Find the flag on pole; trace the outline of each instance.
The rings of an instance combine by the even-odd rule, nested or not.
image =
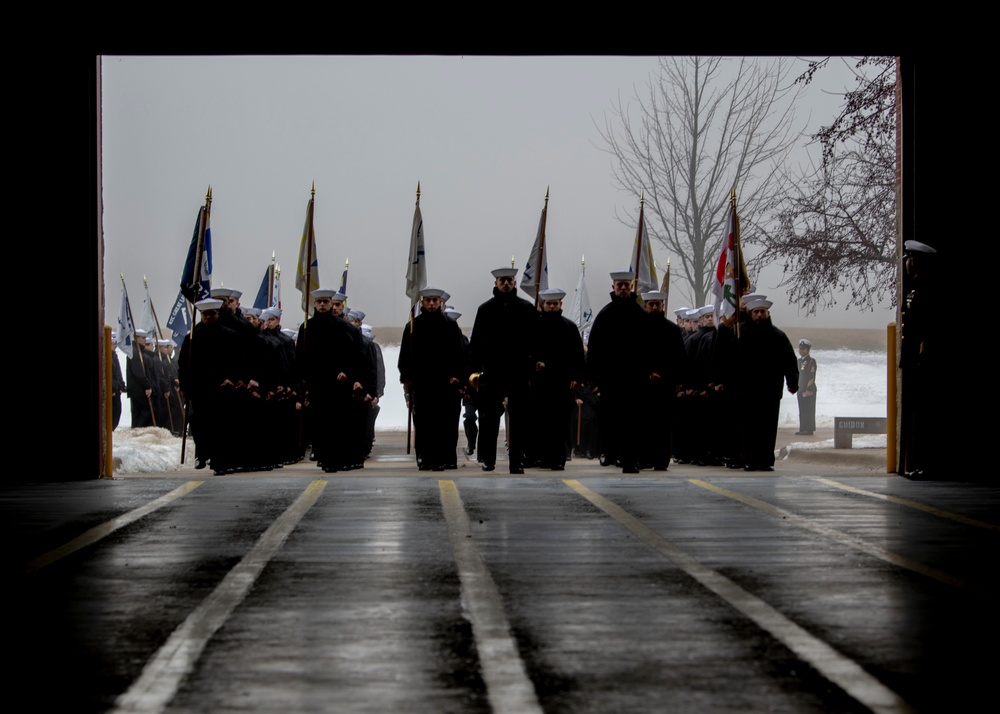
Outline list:
[[[252,307],[259,309],[264,309],[273,306],[272,294],[274,282],[273,274],[274,270],[273,262],[266,267],[262,280],[255,298]]]
[[[180,288],[186,299],[193,303],[206,298],[210,297],[212,269],[212,253],[210,227],[211,188],[209,188],[205,205],[199,209],[198,217],[180,281]]]
[[[416,203],[409,248],[409,261],[406,276],[406,293],[411,302],[411,306],[416,304],[420,291],[427,286],[427,269],[425,253],[423,222],[419,204],[420,196],[420,186],[418,181]]]
[[[576,324],[582,337],[588,335],[593,317],[593,313],[586,287],[585,276],[585,264],[582,264],[580,277],[574,293],[567,317]]]
[[[183,342],[184,337],[190,332],[191,324],[191,315],[188,307],[188,303],[183,293],[179,291],[178,295],[168,317],[165,327],[171,331],[171,338],[176,345],[180,346]]]
[[[280,286],[280,265],[275,265],[272,298],[272,302],[271,306],[274,307],[281,308]]]
[[[122,282],[120,305],[117,320],[116,330],[118,341],[117,347],[130,358],[132,358],[135,327],[133,323],[124,280]]]
[[[345,261],[345,267],[343,272],[342,277],[341,283],[338,292],[343,295],[347,295],[347,281],[348,275],[349,259]]]
[[[715,316],[717,320],[730,326],[738,317],[738,307],[740,298],[749,288],[749,280],[740,243],[739,228],[739,219],[736,209],[736,192],[734,187],[731,193],[729,216],[721,243],[720,254],[716,269],[713,290],[715,297]]]
[[[635,276],[635,292],[639,294],[657,290],[658,282],[652,253],[652,249],[646,229],[644,217],[644,197],[640,199],[640,210],[638,226],[629,269]]]
[[[548,288],[547,256],[545,252],[545,231],[547,212],[548,190],[547,191],[546,198],[539,222],[536,237],[523,272],[520,288],[533,298],[537,307],[537,297],[539,292]]]
[[[159,338],[158,330],[148,289],[148,284],[146,287],[143,308],[138,327],[146,332]]]
[[[315,189],[313,184],[312,193],[307,206],[307,212],[304,230],[300,246],[295,283],[296,288],[302,292],[302,298],[301,305],[304,312],[308,313],[311,292],[320,287],[313,218],[314,214],[314,199]]]

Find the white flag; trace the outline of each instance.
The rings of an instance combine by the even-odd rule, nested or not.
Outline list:
[[[593,317],[593,313],[586,287],[585,278],[585,270],[581,270],[581,274],[576,288],[573,297],[567,317],[576,324],[582,337],[588,333]]]
[[[639,224],[632,254],[629,270],[637,275],[637,283],[635,292],[639,294],[646,292],[656,291],[659,287],[651,247],[644,222],[644,207],[640,207]]]
[[[544,250],[544,234],[547,208],[547,204],[542,212],[533,246],[524,270],[520,284],[521,289],[534,299],[537,293],[548,288],[547,255]]]
[[[423,225],[418,196],[418,202],[416,206],[414,215],[409,248],[409,261],[406,276],[406,293],[413,305],[417,302],[419,293],[427,284],[427,269],[426,262]]]

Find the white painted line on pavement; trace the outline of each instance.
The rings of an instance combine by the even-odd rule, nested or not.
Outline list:
[[[65,544],[28,562],[25,567],[25,572],[30,573],[38,570],[72,553],[96,542],[117,530],[174,501],[204,483],[203,481],[191,481],[141,507],[125,513],[87,531]]]
[[[476,547],[469,525],[468,518],[454,481],[441,479],[439,486],[451,544],[462,587],[462,603],[472,625],[473,633],[493,714],[523,714],[542,713],[533,684],[528,677],[511,634],[498,590]]]
[[[918,502],[889,495],[861,489],[838,482],[830,479],[817,477],[815,480],[826,485],[862,495],[902,505],[968,525],[994,530],[1000,530],[1000,525],[982,521],[944,510]]]
[[[173,698],[185,676],[192,670],[208,641],[225,622],[250,589],[267,563],[279,549],[301,519],[314,504],[326,486],[326,480],[314,480],[291,506],[263,533],[254,546],[224,578],[215,589],[177,628],[146,665],[141,675],[126,692],[119,696],[112,712],[152,714],[162,712]]]
[[[974,586],[966,581],[936,568],[921,563],[869,543],[861,539],[830,527],[825,526],[807,518],[746,495],[696,479],[690,479],[690,483],[733,499],[787,522],[818,534],[829,539],[858,550],[879,559],[959,588],[975,590]]]
[[[911,712],[917,711],[899,695],[869,674],[858,664],[815,637],[773,608],[718,572],[711,569],[665,539],[619,506],[574,480],[564,480],[565,484],[617,521],[628,530],[669,559],[686,573],[741,612],[788,647],[799,657],[810,664],[821,674],[866,707],[880,714]]]

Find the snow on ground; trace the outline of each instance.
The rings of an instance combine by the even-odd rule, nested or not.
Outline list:
[[[159,473],[179,470],[181,463],[182,438],[173,436],[168,430],[161,427],[150,427],[136,428],[120,427],[112,433],[112,448],[113,468],[115,474]],[[194,459],[194,443],[189,438],[185,452],[185,463],[193,465]]]

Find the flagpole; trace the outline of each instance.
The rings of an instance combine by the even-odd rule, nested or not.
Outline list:
[[[736,259],[734,269],[735,277],[735,297],[736,301],[735,322],[735,333],[738,340],[740,337],[740,309],[743,293],[743,271],[744,261],[740,236],[739,218],[736,207],[737,203],[736,190],[735,185],[731,190],[730,204],[734,219],[734,239],[735,255]]]
[[[309,313],[311,286],[312,265],[314,258],[314,241],[311,236],[314,236],[314,208],[315,182],[312,181],[311,196],[308,208],[307,228],[307,254],[305,278],[305,292],[304,296],[305,308],[305,314],[303,324],[307,327]],[[307,336],[303,333],[303,340]]]
[[[408,456],[411,452],[412,426],[412,395],[408,391],[405,396],[407,405],[407,432],[406,453]],[[410,334],[409,346],[412,356],[413,345],[414,315],[416,304],[419,295],[419,291],[412,299],[408,319]],[[416,190],[415,213],[419,210],[420,194],[421,193],[419,179]],[[411,260],[415,257],[419,260],[419,256],[411,256]],[[411,242],[412,244],[414,236],[411,235]],[[415,248],[411,244],[411,252]],[[412,265],[407,268],[412,269]]]
[[[274,300],[274,293],[275,265],[275,254],[272,250],[272,258],[268,273],[268,284],[267,307],[272,307]]]
[[[537,311],[539,299],[540,284],[545,263],[544,252],[545,234],[547,218],[547,206],[549,199],[549,187],[547,187],[541,221],[537,266],[535,266],[535,286],[534,305]]]
[[[642,238],[644,215],[644,191],[642,191],[640,197],[640,211],[637,232],[635,242],[635,263],[633,267],[634,271],[633,287],[632,291],[634,295],[638,291],[639,283],[639,274],[641,262],[642,244]]]

